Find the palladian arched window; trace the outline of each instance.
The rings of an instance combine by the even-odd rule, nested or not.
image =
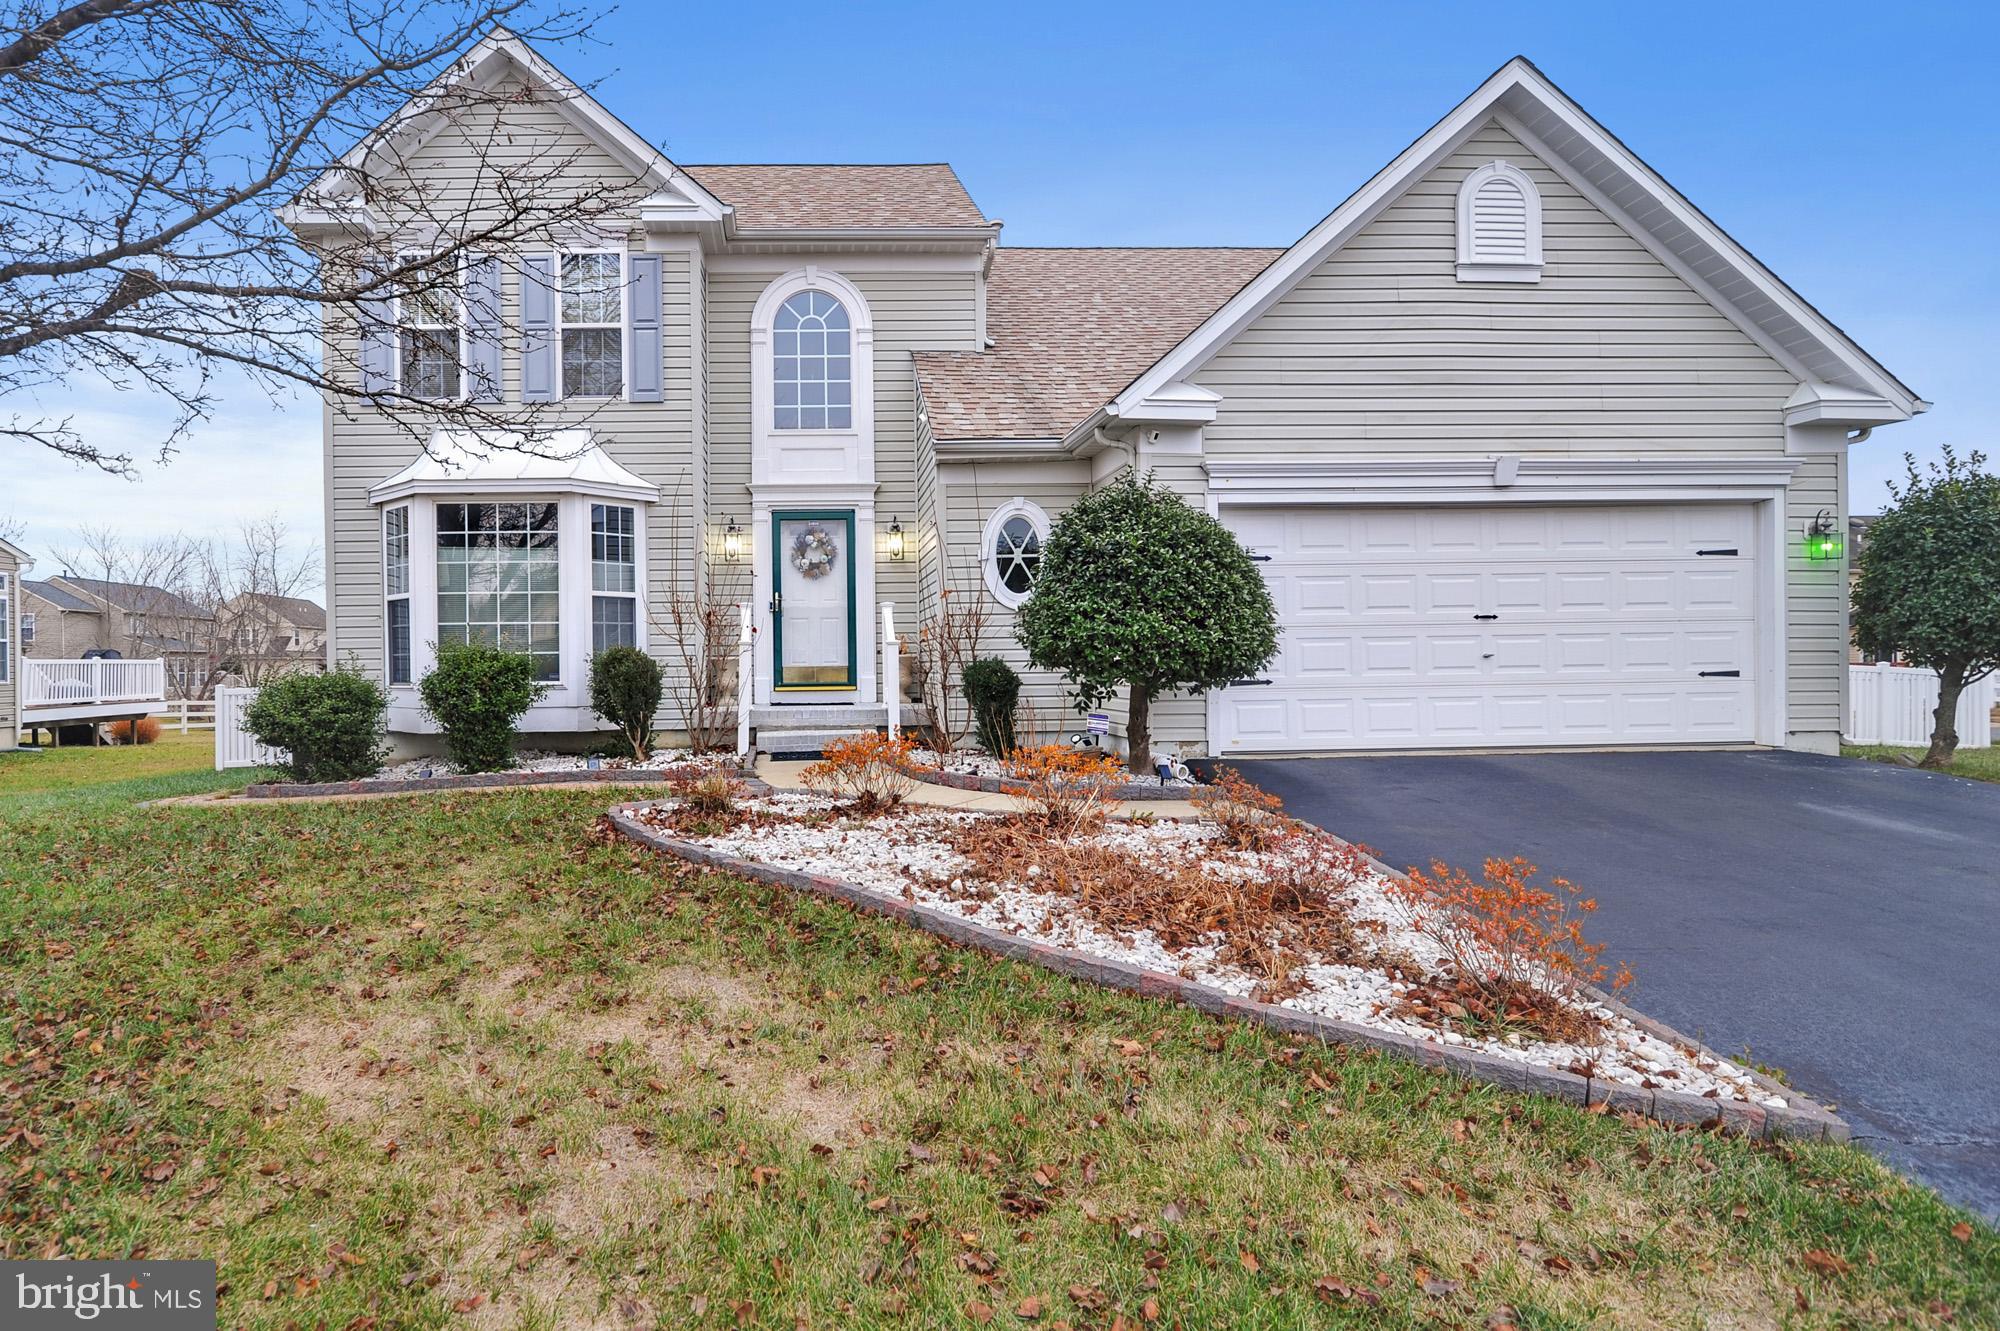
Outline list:
[[[776,314],[772,334],[773,429],[780,430],[850,429],[852,425],[853,397],[853,363],[852,332],[848,311],[840,301],[825,292],[807,289],[786,299]]]

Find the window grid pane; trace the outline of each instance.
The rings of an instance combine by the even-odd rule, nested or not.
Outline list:
[[[1024,594],[1032,590],[1040,555],[1040,537],[1032,521],[1024,516],[1014,516],[1004,521],[996,538],[993,557],[1002,585],[1014,594]]]
[[[594,591],[630,593],[636,590],[636,557],[635,512],[630,506],[592,505],[592,586]]]
[[[622,396],[623,329],[622,260],[617,253],[586,253],[561,255],[559,312],[562,326],[561,349],[564,396]]]
[[[779,309],[773,328],[773,428],[781,430],[846,429],[852,426],[852,363],[851,328],[847,312],[841,303],[822,291],[802,291],[787,299]]]
[[[385,510],[385,558],[386,594],[390,596],[405,595],[409,590],[409,510],[406,506]]]
[[[600,653],[614,646],[637,646],[635,601],[628,596],[593,596],[593,654]]]
[[[538,680],[560,678],[560,623],[556,504],[539,502],[438,504],[438,629],[440,642],[473,642],[532,655]]]
[[[417,269],[408,274],[407,287],[398,298],[399,358],[402,391],[410,396],[440,399],[459,397],[462,384],[461,346],[462,330],[462,302],[457,271],[438,273]],[[403,255],[404,265],[422,260],[420,255]]]
[[[389,682],[393,684],[407,684],[411,682],[411,653],[410,602],[406,596],[388,602],[388,658]]]

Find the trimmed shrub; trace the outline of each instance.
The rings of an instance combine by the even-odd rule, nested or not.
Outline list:
[[[443,729],[449,761],[461,772],[499,771],[511,765],[514,756],[515,722],[547,689],[534,680],[534,662],[529,655],[476,644],[440,643],[435,668],[420,681],[419,690],[426,713]]]
[[[111,728],[112,737],[117,743],[142,745],[154,743],[162,732],[159,722],[152,717],[143,717],[114,723]]]
[[[1107,816],[1107,806],[1127,774],[1109,755],[1072,749],[1059,745],[1043,745],[1017,749],[1005,762],[1006,775],[1019,785],[1009,788],[1030,806],[1019,816],[1055,838],[1068,838],[1099,829]]]
[[[589,683],[590,701],[596,714],[616,727],[629,747],[632,760],[642,762],[647,758],[653,735],[653,720],[660,706],[663,692],[662,675],[660,664],[633,646],[611,646],[592,659]]]
[[[1006,758],[1016,747],[1016,712],[1021,685],[1020,677],[1006,662],[996,657],[985,657],[970,663],[962,673],[963,693],[972,711],[979,743],[994,758]]]
[[[265,745],[290,751],[289,774],[296,780],[307,782],[355,780],[372,775],[380,768],[387,694],[380,684],[349,666],[323,674],[288,674],[263,685],[243,716],[243,729]]]

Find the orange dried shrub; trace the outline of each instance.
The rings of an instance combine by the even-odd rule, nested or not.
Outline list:
[[[142,745],[154,743],[159,737],[161,730],[159,722],[151,716],[113,723],[111,730],[112,737],[117,743]]]
[[[1481,879],[1436,860],[1428,871],[1411,869],[1406,879],[1389,881],[1387,893],[1406,908],[1414,928],[1445,952],[1447,975],[1434,977],[1413,1002],[1420,1016],[1438,1015],[1474,1031],[1524,1030],[1548,1039],[1587,1040],[1595,1038],[1597,1023],[1579,1008],[1582,986],[1603,983],[1608,971],[1599,959],[1606,945],[1586,940],[1582,919],[1596,909],[1596,902],[1567,880],[1556,876],[1537,883],[1538,868],[1521,857],[1485,860]],[[1632,978],[1623,966],[1611,987],[1621,990]]]
[[[1031,806],[1023,815],[1051,836],[1070,837],[1101,827],[1107,812],[1105,806],[1128,776],[1123,766],[1105,754],[1074,749],[1062,745],[1048,744],[1018,748],[1006,761],[1004,770],[1013,783],[1008,789]]]
[[[1239,850],[1261,850],[1290,829],[1291,821],[1284,814],[1280,798],[1256,786],[1234,768],[1218,767],[1211,782],[1194,790],[1191,800],[1203,816],[1218,826],[1226,843]]]
[[[855,812],[865,816],[888,811],[901,804],[914,788],[917,746],[903,735],[892,737],[880,732],[869,732],[830,743],[824,750],[822,759],[801,771],[800,781],[810,789],[849,800]]]

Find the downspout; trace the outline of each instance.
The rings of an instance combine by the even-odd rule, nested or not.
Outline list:
[[[1845,441],[1847,445],[1852,446],[1866,442],[1872,436],[1873,426],[1867,426],[1859,429],[1847,435]]]

